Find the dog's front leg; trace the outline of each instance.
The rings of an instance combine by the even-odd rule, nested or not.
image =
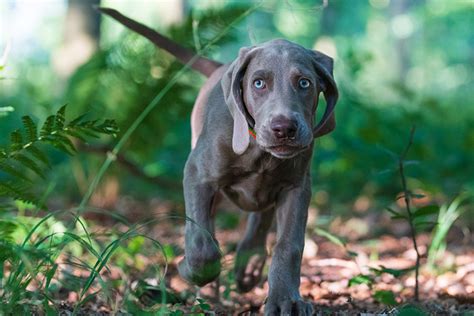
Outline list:
[[[308,209],[311,193],[310,178],[307,174],[301,185],[283,192],[278,198],[277,207],[277,242],[274,249],[268,280],[269,284],[269,293],[265,309],[265,315],[312,315],[313,308],[311,304],[303,301],[299,293],[301,260],[304,247],[304,240]]]
[[[185,257],[179,264],[178,269],[181,276],[187,280],[197,285],[202,286],[212,281],[219,276],[221,267],[220,260],[221,256],[217,242],[214,236],[214,221],[212,213],[212,208],[213,200],[216,195],[216,190],[215,186],[199,173],[198,169],[192,161],[187,162],[184,172],[184,192],[186,212],[187,217],[185,227]]]

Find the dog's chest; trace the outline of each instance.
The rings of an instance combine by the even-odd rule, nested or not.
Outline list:
[[[278,195],[282,189],[291,185],[292,176],[286,173],[283,167],[275,168],[263,167],[253,171],[238,168],[232,169],[230,173],[226,177],[225,185],[221,188],[224,194],[242,210],[255,212],[258,211],[264,211],[275,205]]]

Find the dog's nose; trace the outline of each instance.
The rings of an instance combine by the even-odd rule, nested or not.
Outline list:
[[[290,119],[284,116],[278,116],[274,118],[273,118],[271,122],[270,127],[272,130],[276,138],[280,139],[289,138],[291,139],[295,137],[297,129],[297,121],[293,119]]]

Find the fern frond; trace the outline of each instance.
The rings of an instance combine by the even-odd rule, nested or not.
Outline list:
[[[48,137],[44,139],[51,145],[59,150],[71,155],[75,154],[77,152],[75,147],[74,145],[68,137],[61,134],[62,133],[59,133],[48,136]]]
[[[74,119],[70,122],[69,123],[68,125],[72,127],[74,127],[79,124],[79,123],[83,121],[83,120],[86,116],[88,114],[83,114],[78,117]]]
[[[15,183],[10,181],[8,182],[0,182],[0,196],[5,196],[10,197],[16,200],[20,200],[24,202],[31,203],[37,205],[39,204],[39,200],[35,196],[29,192],[31,186],[22,182],[16,181]]]
[[[55,116],[55,128],[56,130],[63,129],[66,119],[65,114],[67,105],[63,105],[57,112]]]
[[[20,153],[15,156],[15,159],[25,167],[31,170],[44,179],[45,178],[44,173],[44,171],[40,168],[36,162],[27,156],[23,154]]]
[[[10,134],[10,139],[11,143],[10,148],[11,151],[15,151],[21,149],[23,146],[23,137],[20,130],[16,130]]]
[[[99,138],[99,136],[92,127],[86,127],[78,126],[77,125],[76,130],[89,137],[95,138]]]
[[[118,131],[117,124],[112,120],[86,120],[84,114],[69,122],[67,121],[66,116],[67,105],[64,105],[57,111],[55,115],[51,115],[46,119],[38,133],[38,126],[30,116],[22,116],[22,129],[15,130],[10,136],[10,145],[6,148],[0,148],[0,174],[5,174],[2,178],[7,179],[0,182],[0,197],[4,196],[29,202],[38,205],[38,200],[30,193],[34,174],[44,179],[46,170],[50,167],[50,162],[42,144],[48,144],[62,152],[72,155],[77,152],[74,144],[71,140],[72,136],[84,142],[91,138],[98,138],[100,134],[115,135]]]
[[[54,130],[55,120],[56,115],[52,115],[48,117],[42,127],[40,132],[40,136],[43,137],[50,135],[53,130]]]
[[[36,141],[37,137],[37,124],[33,121],[31,117],[27,116],[23,116],[22,119],[23,125],[26,132],[26,134],[28,142],[32,142]]]
[[[65,131],[66,134],[73,137],[78,139],[82,141],[83,142],[87,143],[87,135],[83,135],[79,130],[73,129],[69,129]],[[98,135],[94,134],[92,134],[94,138],[98,138]]]
[[[26,148],[27,152],[48,167],[50,166],[50,163],[48,158],[44,152],[39,149],[34,145],[30,145],[30,146]]]
[[[106,119],[103,123],[99,124],[96,128],[96,131],[106,134],[115,135],[117,132],[118,134],[119,129],[115,121]]]
[[[1,161],[0,159],[0,171],[4,172],[4,173],[8,174],[14,178],[20,179],[22,180],[31,182],[31,180],[27,177],[28,176],[16,168],[11,164],[7,163],[6,159],[2,159]]]

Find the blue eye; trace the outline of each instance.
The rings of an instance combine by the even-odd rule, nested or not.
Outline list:
[[[265,86],[265,81],[261,79],[258,79],[254,81],[253,84],[256,89],[264,89],[266,85]]]
[[[300,79],[298,83],[299,85],[302,89],[306,89],[310,87],[311,83],[308,79]]]

